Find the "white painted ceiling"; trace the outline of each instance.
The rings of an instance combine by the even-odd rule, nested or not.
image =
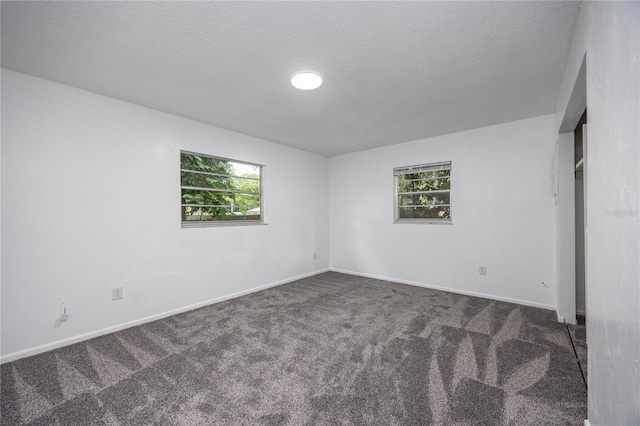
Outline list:
[[[151,2],[1,2],[2,67],[7,68],[328,156],[346,153],[541,115],[553,112],[579,8],[578,2]],[[324,75],[324,84],[313,92],[294,90],[288,80],[295,70],[312,69]]]

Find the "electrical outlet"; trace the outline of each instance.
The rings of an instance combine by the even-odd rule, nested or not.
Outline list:
[[[114,287],[112,290],[112,300],[118,300],[123,298],[123,287]]]
[[[67,321],[68,317],[67,309],[66,308],[64,304],[64,302],[61,303],[59,322],[63,322]]]
[[[485,266],[479,266],[479,275],[487,276],[487,267]]]

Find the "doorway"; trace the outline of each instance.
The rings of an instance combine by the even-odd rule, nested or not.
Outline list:
[[[575,254],[576,308],[576,315],[586,317],[585,265],[585,195],[584,168],[585,162],[587,111],[585,109],[574,130],[574,154],[575,176]]]
[[[576,325],[569,328],[571,339],[585,386],[587,388],[587,354],[586,323],[587,308],[586,275],[586,217],[587,212],[585,208],[586,202],[586,175],[585,171],[586,165],[587,137],[587,113],[586,107],[574,130],[575,198],[575,297]]]

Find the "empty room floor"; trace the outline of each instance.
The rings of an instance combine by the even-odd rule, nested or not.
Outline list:
[[[456,424],[581,425],[586,417],[586,389],[567,326],[557,322],[552,311],[343,274],[330,272],[138,326],[3,365],[1,369],[1,425],[148,425],[262,424],[266,425],[359,424],[402,425]]]

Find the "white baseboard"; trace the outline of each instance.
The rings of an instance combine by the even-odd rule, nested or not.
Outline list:
[[[578,324],[577,323],[577,315],[584,315],[583,311],[576,310],[576,314],[569,317],[566,317],[559,314],[560,313],[557,314],[558,322],[574,325]]]
[[[585,419],[584,422],[584,426],[590,426],[590,423],[588,419]]]
[[[142,324],[154,321],[174,315],[235,298],[305,278],[323,273],[329,271],[329,268],[320,270],[268,284],[201,302],[187,306],[168,311],[109,327],[87,333],[64,339],[43,345],[4,355],[0,357],[0,364],[2,364],[20,359],[26,357],[35,355],[69,345]]]
[[[576,313],[577,315],[586,316],[586,311],[578,309],[576,309]]]
[[[334,268],[329,268],[330,271],[365,277],[415,286],[459,294],[506,302],[535,307],[550,310],[556,310],[555,306],[540,303],[517,299],[470,291],[434,285],[418,282],[406,280],[363,273]]]

